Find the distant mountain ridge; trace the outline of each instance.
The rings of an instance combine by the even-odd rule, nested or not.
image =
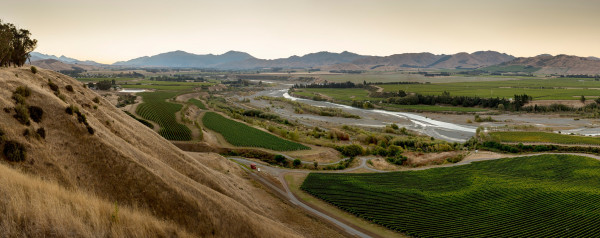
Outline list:
[[[209,54],[202,55],[190,53],[183,51],[173,51],[151,56],[146,56],[114,63],[113,66],[154,67],[210,68],[228,70],[272,68],[319,68],[323,70],[377,70],[388,71],[410,69],[481,69],[491,66],[512,66],[516,65],[539,68],[539,70],[532,73],[547,74],[600,74],[600,59],[592,56],[586,57],[563,55],[554,56],[549,54],[542,54],[532,57],[521,57],[517,58],[511,55],[494,51],[479,51],[471,53],[442,54],[438,55],[427,52],[395,54],[387,56],[367,56],[345,51],[338,53],[324,51],[298,56],[294,55],[286,58],[272,59],[259,59],[247,53],[238,51],[229,51],[221,55]],[[31,57],[32,64],[55,70],[82,65],[105,66],[92,61],[82,61],[64,56],[45,55],[37,52],[32,52]],[[69,65],[67,66],[60,64],[56,61]]]
[[[323,51],[299,56],[269,60],[256,58],[244,52],[230,51],[221,55],[200,55],[179,51],[174,51],[151,56],[146,56],[126,61],[118,62],[112,65],[147,67],[185,67],[231,69],[250,69],[279,67],[284,68],[296,68],[327,67],[338,65],[337,67],[347,67],[366,69],[376,66],[409,67],[415,68],[477,68],[501,63],[514,59],[514,56],[492,51],[482,51],[471,53],[460,53],[452,55],[437,55],[429,53],[413,53],[397,54],[389,56],[366,56],[346,51],[339,53],[335,53]]]
[[[62,55],[58,57],[54,55],[49,55],[37,52],[31,52],[30,55],[30,61],[34,61],[45,60],[49,59],[61,61],[61,62],[69,64],[79,64],[97,66],[104,65],[94,61],[88,60],[84,61],[68,57]]]
[[[151,56],[145,56],[126,61],[115,62],[113,65],[136,66],[174,67],[184,67],[207,68],[214,68],[227,63],[243,61],[244,60],[253,59],[255,58],[246,52],[230,51],[220,55],[206,54],[208,55],[199,55],[190,53],[183,51],[174,51]]]
[[[561,54],[554,56],[545,54],[532,57],[522,57],[499,64],[499,66],[511,66],[515,65],[526,66],[530,66],[540,68],[536,73],[543,74],[559,74],[564,75],[587,74],[592,75],[600,73],[600,61],[593,57],[581,57]]]

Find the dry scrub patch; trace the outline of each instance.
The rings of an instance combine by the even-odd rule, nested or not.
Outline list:
[[[340,154],[337,150],[330,148],[311,145],[307,145],[312,149],[308,150],[302,150],[286,152],[285,153],[290,156],[296,158],[306,161],[314,162],[315,161],[319,163],[328,163],[337,161],[341,158]]]
[[[386,161],[385,158],[375,158],[369,160],[373,163],[372,164],[371,166],[368,162],[367,165],[368,166],[374,168],[378,170],[384,170],[389,171],[396,170],[400,167],[399,166],[392,164]]]
[[[416,167],[431,165],[437,165],[445,163],[447,158],[454,157],[458,155],[463,152],[453,151],[449,151],[451,152],[430,153],[408,152],[402,154],[408,157],[408,159],[405,165]]]

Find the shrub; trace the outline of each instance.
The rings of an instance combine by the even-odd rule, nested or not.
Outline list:
[[[49,79],[48,85],[51,89],[53,91],[57,92],[59,89],[58,85],[57,85],[50,80]]]
[[[29,87],[25,86],[20,86],[18,87],[17,87],[14,93],[14,94],[18,94],[24,97],[29,97],[31,94],[31,89]]]
[[[96,132],[95,131],[91,126],[87,125],[86,127],[89,133],[92,135]]]
[[[78,113],[79,111],[79,110],[76,106],[70,105],[70,106],[66,108],[66,113],[70,115],[73,115],[73,113]]]
[[[362,147],[358,145],[354,144],[352,145],[350,145],[341,147],[338,149],[344,156],[351,157],[351,158],[360,155],[364,154],[362,153],[364,152]]]
[[[293,162],[293,166],[296,167],[300,166],[301,165],[301,161],[299,159],[295,159]]]
[[[29,113],[27,107],[22,104],[19,104],[15,106],[14,110],[16,114],[13,116],[21,123],[27,125],[29,124],[29,117],[30,119]]]
[[[402,165],[408,158],[406,156],[400,155],[396,155],[398,156],[386,158],[386,162],[387,161],[390,163],[397,165]]]
[[[26,138],[28,139],[31,133],[30,132],[30,131],[29,128],[25,129],[22,135]]]
[[[32,73],[34,74],[38,74],[36,73],[38,72],[36,67],[35,66],[31,66],[31,68],[30,68]]]
[[[87,121],[86,116],[78,111],[76,112],[77,116],[77,119],[79,123],[82,123],[87,124]]]
[[[287,159],[282,155],[277,155],[275,156],[275,160],[277,163],[281,163],[285,161]]]
[[[44,113],[42,108],[35,106],[29,106],[28,109],[29,114],[31,118],[34,122],[38,122],[38,123],[42,120],[43,114]]]
[[[20,94],[13,94],[12,99],[15,100],[16,105],[17,104],[25,104],[26,102],[25,103],[25,98]]]
[[[4,144],[4,136],[5,134],[3,130],[1,128],[0,130],[0,146],[3,142]]]
[[[66,85],[65,87],[67,91],[72,92],[74,92],[74,90],[72,86],[70,85]]]
[[[99,97],[95,97],[93,100],[93,102],[98,103],[100,102]]]
[[[25,146],[17,142],[13,141],[7,141],[4,147],[3,153],[7,159],[8,160],[14,162],[19,162],[25,160],[26,154],[26,150]]]
[[[37,128],[36,132],[40,137],[45,139],[46,135],[45,129],[43,127],[38,129]]]

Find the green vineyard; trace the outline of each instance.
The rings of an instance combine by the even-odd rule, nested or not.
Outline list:
[[[512,158],[484,161],[460,166],[413,171],[371,174],[351,174],[311,173],[300,187],[305,191],[352,214],[393,230],[417,237],[597,237],[600,231],[600,161],[591,158],[567,155],[539,155],[541,156]]]
[[[568,144],[581,144],[600,145],[600,138],[596,137],[590,137],[578,136],[559,134],[547,132],[490,132],[489,135],[495,140],[502,142],[521,142],[525,143],[538,142],[545,143]]]
[[[203,102],[199,100],[193,98],[189,100],[188,101],[188,102],[196,106],[201,109],[206,110],[207,110],[207,109]]]
[[[310,148],[301,144],[289,141],[249,126],[226,118],[214,112],[206,112],[202,120],[205,127],[221,134],[230,143],[236,146],[258,147],[280,151],[286,151],[310,149]]]
[[[183,105],[166,102],[165,100],[173,97],[177,95],[177,93],[171,92],[154,92],[140,93],[138,95],[142,96],[144,102],[137,107],[136,113],[145,119],[153,121],[159,124],[160,128],[158,133],[165,138],[169,140],[187,141],[191,140],[192,135],[190,129],[186,126],[177,122],[176,119],[175,114],[182,109]]]

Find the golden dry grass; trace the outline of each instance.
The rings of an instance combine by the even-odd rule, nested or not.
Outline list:
[[[40,179],[25,175],[4,165],[0,165],[0,218],[1,237],[194,237],[172,223],[159,220],[146,213],[139,212],[127,207],[119,206],[115,210],[115,205],[82,192],[69,191],[52,182],[44,181]]]
[[[56,202],[47,206],[58,206],[63,212],[79,218],[79,222],[62,222],[65,231],[95,231],[105,217],[104,213],[110,210],[112,201],[127,207],[133,207],[157,221],[167,221],[163,223],[146,222],[148,232],[155,228],[157,236],[162,236],[160,230],[170,231],[170,227],[177,227],[175,235],[189,233],[194,236],[207,237],[294,237],[306,236],[318,237],[316,230],[322,230],[327,234],[336,235],[328,227],[293,209],[289,212],[274,216],[274,208],[292,209],[279,199],[263,202],[265,191],[259,190],[262,195],[256,196],[257,190],[250,190],[252,184],[242,177],[238,167],[228,167],[229,173],[212,169],[200,160],[185,153],[153,131],[133,119],[103,99],[97,104],[92,101],[98,94],[82,87],[82,83],[61,74],[46,70],[40,70],[34,76],[28,68],[1,68],[0,73],[0,108],[11,108],[15,106],[11,96],[13,91],[19,86],[27,85],[32,91],[32,95],[26,100],[28,104],[41,107],[44,111],[43,120],[39,123],[32,122],[30,126],[22,125],[13,118],[13,112],[6,113],[0,110],[0,128],[6,132],[5,138],[23,143],[28,151],[26,161],[15,163],[0,159],[0,164],[8,165],[21,173],[55,183],[74,194],[65,196],[81,196],[82,201],[61,199],[60,192],[49,194]],[[21,218],[12,217],[2,224],[7,229],[20,231],[35,227],[39,219],[48,219],[61,213],[39,206],[39,218],[24,210]],[[91,136],[76,118],[65,113],[67,105],[76,105],[87,117],[88,123],[97,131]],[[23,130],[41,128],[46,128],[46,139],[24,138]],[[70,204],[86,203],[81,191],[95,195],[90,201],[98,210],[84,207],[78,208]],[[57,84],[65,97],[64,101],[55,96],[48,86],[48,79]],[[24,199],[22,204],[14,204],[15,208],[35,205]],[[74,92],[65,91],[65,85],[73,85]],[[50,222],[39,226],[51,227],[56,224]],[[86,222],[87,219],[97,219],[99,223]],[[65,218],[56,216],[53,221],[58,222]],[[136,233],[124,233],[124,236],[137,236]],[[16,186],[16,180],[6,186]],[[0,211],[0,216],[4,216],[8,211]],[[14,196],[7,192],[0,196]],[[295,222],[296,217],[306,222]],[[18,191],[17,187],[6,191]],[[132,223],[136,216],[132,215]]]

